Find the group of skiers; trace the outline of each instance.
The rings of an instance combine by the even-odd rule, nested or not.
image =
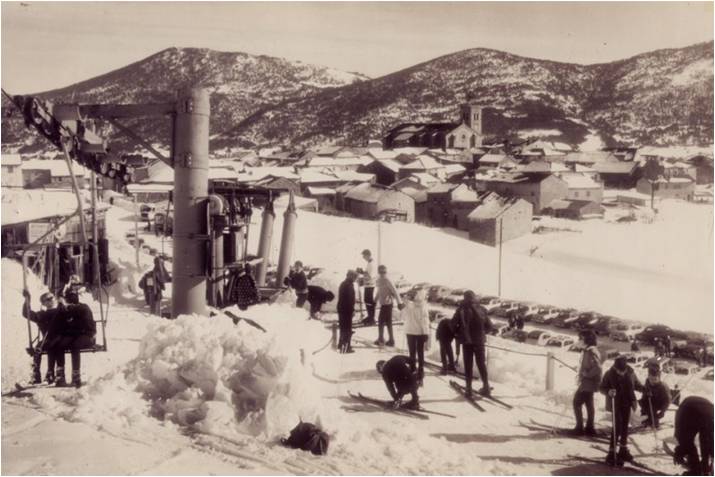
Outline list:
[[[40,331],[37,344],[26,351],[33,357],[31,384],[38,384],[42,383],[41,366],[42,355],[45,351],[48,356],[48,364],[45,378],[47,383],[62,387],[67,385],[65,374],[65,352],[71,352],[72,374],[71,384],[76,387],[81,387],[81,350],[95,346],[96,326],[91,309],[85,304],[79,302],[78,288],[79,281],[72,278],[65,287],[59,299],[52,292],[44,292],[39,299],[43,309],[38,311],[33,311],[30,304],[31,298],[29,291],[23,290],[24,301],[23,316],[37,324]]]
[[[573,404],[576,426],[571,432],[575,435],[595,436],[594,419],[594,393],[598,391],[606,396],[606,410],[612,412],[612,426],[606,463],[610,465],[620,465],[634,460],[628,448],[629,425],[631,413],[639,408],[641,416],[646,416],[641,424],[658,428],[659,422],[664,416],[672,401],[670,389],[661,379],[660,365],[656,361],[648,362],[648,373],[645,384],[641,383],[627,361],[627,356],[622,354],[615,357],[612,367],[603,374],[596,335],[592,330],[585,330],[580,333],[579,338],[586,344],[581,354],[578,372],[578,386],[573,399]],[[676,434],[682,454],[690,457],[681,460],[687,463],[691,475],[710,475],[699,473],[709,466],[712,473],[712,403],[703,399],[709,406],[708,426],[701,426],[697,420],[681,420],[680,425],[676,413]],[[708,406],[699,401],[703,398],[688,397],[681,403],[678,413],[690,414],[695,411],[686,410],[691,406],[699,407],[700,418],[706,418]],[[691,444],[696,433],[700,433],[700,439],[710,443],[708,448],[701,445],[702,459],[698,458],[696,451],[694,458]],[[686,428],[699,428],[691,436],[687,433],[679,435],[678,427],[682,430]],[[584,427],[582,409],[585,405],[587,416]],[[636,391],[642,393],[641,398],[637,400]],[[695,399],[699,404],[693,404]]]

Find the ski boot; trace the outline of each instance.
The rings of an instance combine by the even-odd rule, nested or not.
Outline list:
[[[411,410],[415,410],[419,409],[419,401],[415,400],[410,400],[410,401],[402,405],[401,408]]]
[[[585,435],[585,432],[582,426],[577,425],[577,426],[572,429],[568,430],[567,434],[573,436],[580,436]]]
[[[56,387],[65,387],[68,385],[66,381],[65,376],[64,368],[60,367],[57,367],[57,372],[54,383]]]
[[[53,371],[48,371],[45,376],[45,380],[48,385],[54,384],[55,380],[55,375]]]
[[[485,386],[484,386],[477,392],[481,395],[486,397],[490,397],[491,395],[491,390],[489,387]]]
[[[596,437],[598,434],[594,427],[590,426],[587,426],[583,431],[583,435],[585,436],[592,437]]]
[[[442,375],[448,375],[449,373],[449,372],[448,368],[444,367],[442,367],[440,373]]]
[[[78,388],[82,386],[80,371],[76,370],[78,371],[73,370],[72,375],[72,380],[71,385],[77,388]]]
[[[617,465],[621,466],[625,463],[627,462],[631,462],[634,460],[633,457],[626,446],[621,446],[619,449],[617,456]]]
[[[375,341],[374,344],[381,347],[385,345],[385,342],[381,339],[379,339]]]
[[[605,460],[606,465],[612,466],[612,467],[617,465],[617,462],[615,449],[611,448],[609,448],[608,453]]]
[[[394,340],[390,339],[384,344],[389,347],[394,347],[395,345],[395,344]]]

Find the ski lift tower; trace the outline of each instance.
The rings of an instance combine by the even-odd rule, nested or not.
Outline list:
[[[120,178],[123,183],[129,183],[131,176],[126,166],[115,163],[105,142],[85,126],[85,120],[106,120],[136,144],[142,146],[158,158],[174,168],[174,197],[175,207],[172,312],[173,317],[183,314],[206,314],[206,265],[209,255],[207,248],[210,236],[207,232],[208,172],[209,166],[209,127],[210,105],[208,92],[200,88],[191,88],[179,91],[176,102],[145,104],[53,104],[39,97],[27,96],[12,96],[2,91],[23,114],[27,126],[32,127],[65,153],[68,161],[75,161],[102,175],[112,178]],[[121,124],[120,119],[169,117],[172,122],[172,149],[170,158],[165,157],[131,129]]]

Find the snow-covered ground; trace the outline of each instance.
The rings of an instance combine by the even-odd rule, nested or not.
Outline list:
[[[331,338],[324,324],[307,320],[307,311],[293,308],[291,295],[282,296],[275,304],[255,306],[239,315],[254,319],[269,331],[265,334],[241,321],[237,326],[224,315],[163,320],[148,315],[135,283],[151,263],[151,257],[142,251],[139,269],[134,262],[134,249],[126,242],[125,233],[134,231],[130,212],[113,206],[107,217],[111,259],[121,270],[109,311],[108,352],[83,356],[83,379],[89,383],[80,389],[42,389],[6,394],[29,374],[29,359],[25,352],[26,321],[21,317],[21,266],[9,260],[2,261],[2,467],[5,474],[443,474],[602,474],[610,469],[568,458],[572,454],[603,458],[589,443],[531,431],[520,425],[532,419],[559,427],[573,426],[570,407],[575,375],[566,367],[556,366],[555,391],[546,392],[544,349],[490,337],[488,365],[495,394],[514,406],[510,411],[484,401],[484,414],[467,404],[449,387],[447,379],[429,370],[420,394],[424,408],[456,415],[457,419],[433,416],[426,422],[383,412],[351,412],[344,408],[360,406],[346,395],[348,390],[387,399],[387,393],[373,365],[395,352],[370,345],[377,331],[372,327],[358,330],[354,355],[337,354],[329,347],[319,351]],[[531,237],[542,242],[510,243],[504,249],[502,286],[504,296],[595,310],[650,322],[658,321],[712,333],[712,267],[712,230],[712,207],[674,203],[652,224],[580,224],[582,246],[566,232]],[[380,224],[372,222],[300,212],[293,258],[327,269],[322,282],[332,288],[346,270],[360,265],[360,250],[372,247],[396,278],[472,287],[479,293],[496,293],[497,250],[415,224]],[[331,435],[329,454],[323,458],[283,448],[276,441],[301,419],[318,423]],[[638,459],[669,474],[677,470],[649,432],[633,436],[632,450]],[[668,374],[667,382],[687,386],[685,394],[713,395],[712,382]],[[602,396],[597,397],[598,428],[609,427]],[[668,413],[657,440],[672,436],[673,411]],[[574,366],[577,355],[563,351],[556,356]],[[29,284],[35,301],[42,287],[32,278]],[[405,348],[401,328],[396,328],[398,348]],[[157,238],[144,233],[148,245],[158,248]],[[274,234],[273,258],[278,258],[278,234]],[[282,220],[279,212],[274,231],[281,231]],[[87,295],[84,299],[97,311],[97,304]],[[427,356],[437,362],[437,348]],[[679,312],[668,300],[680,301]],[[258,237],[253,234],[250,246],[255,248]]]

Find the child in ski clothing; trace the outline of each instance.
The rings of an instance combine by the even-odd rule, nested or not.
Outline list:
[[[475,293],[468,289],[464,294],[464,298],[457,309],[452,319],[455,335],[462,341],[465,373],[465,386],[467,394],[471,396],[472,388],[472,381],[473,359],[476,363],[483,385],[479,393],[485,395],[491,395],[486,364],[485,348],[486,336],[492,329],[492,325],[485,308],[478,304]]]
[[[426,303],[426,295],[423,289],[416,290],[416,292],[413,300],[407,303],[401,314],[404,321],[404,326],[410,358],[410,365],[413,372],[415,371],[415,361],[416,357],[418,361],[418,381],[421,382],[424,376],[424,357],[425,347],[428,351],[430,347],[430,328],[429,315]]]
[[[436,330],[436,339],[438,340],[440,347],[440,354],[442,365],[441,374],[446,375],[450,371],[456,372],[456,363],[452,348],[452,341],[455,341],[455,336],[452,322],[449,318],[444,318],[439,323]],[[459,356],[459,349],[460,343],[456,340],[457,354],[457,360]]]
[[[583,434],[592,436],[596,434],[594,427],[594,393],[598,390],[602,375],[602,370],[600,354],[596,346],[597,342],[596,336],[594,332],[589,329],[579,334],[579,338],[585,343],[586,347],[581,353],[580,362],[577,379],[578,379],[578,387],[574,395],[573,402],[573,406],[576,422],[576,426],[573,432],[577,435]],[[587,415],[587,421],[584,429],[583,422],[582,408],[585,404]]]
[[[338,345],[339,352],[346,353],[350,353],[354,352],[351,346],[352,324],[352,320],[354,312],[355,302],[355,297],[354,282],[357,278],[357,274],[354,270],[349,270],[344,281],[340,285],[338,295],[337,309],[340,335]]]
[[[392,317],[393,303],[397,303],[398,309],[402,310],[403,306],[399,294],[394,286],[387,276],[387,267],[381,264],[378,268],[378,277],[375,284],[377,289],[375,298],[376,304],[380,309],[378,316],[378,330],[379,336],[375,344],[380,345],[394,346],[394,340],[392,324]],[[384,343],[384,329],[386,325],[388,332],[388,341]]]
[[[367,317],[363,320],[363,324],[370,325],[375,324],[375,312],[374,289],[375,285],[374,276],[374,262],[369,249],[362,250],[362,256],[366,263],[364,269],[358,268],[357,271],[360,276],[360,284],[363,288],[364,292],[364,301],[367,313]]]
[[[152,314],[160,315],[161,309],[162,292],[165,288],[166,275],[161,260],[157,257],[154,261],[154,268],[143,276],[139,283],[139,287],[144,291],[145,301],[149,306]]]
[[[418,384],[415,374],[411,371],[410,364],[410,358],[402,355],[397,355],[386,361],[381,360],[376,363],[376,369],[382,376],[384,382],[394,402],[393,405],[396,408],[400,407],[403,396],[409,393],[412,398],[410,402],[403,407],[409,408],[415,408],[419,407],[419,398],[417,392]]]
[[[308,281],[305,273],[303,269],[303,265],[301,261],[296,261],[293,269],[289,274],[284,281],[284,284],[289,285],[293,288],[297,296],[296,303],[296,307],[302,308],[308,297]]]
[[[702,476],[713,475],[713,403],[706,399],[696,396],[691,396],[684,399],[678,408],[675,418],[675,427],[674,434],[678,444],[674,448],[673,462],[687,467],[687,471],[682,475],[698,475]],[[695,443],[695,435],[699,435],[700,456]]]
[[[632,461],[633,458],[628,449],[628,429],[631,410],[635,410],[637,405],[635,390],[642,392],[644,388],[636,376],[633,370],[627,363],[625,355],[619,355],[615,360],[613,365],[604,375],[599,390],[607,397],[606,404],[606,410],[612,412],[616,427],[612,429],[609,452],[606,463],[610,465]],[[617,455],[613,444],[618,439],[619,447]]]
[[[661,381],[661,372],[658,364],[648,367],[648,375],[645,383],[643,395],[639,402],[642,416],[647,416],[643,424],[649,426],[659,427],[659,420],[663,418],[671,402],[671,395],[669,387],[665,383]]]

